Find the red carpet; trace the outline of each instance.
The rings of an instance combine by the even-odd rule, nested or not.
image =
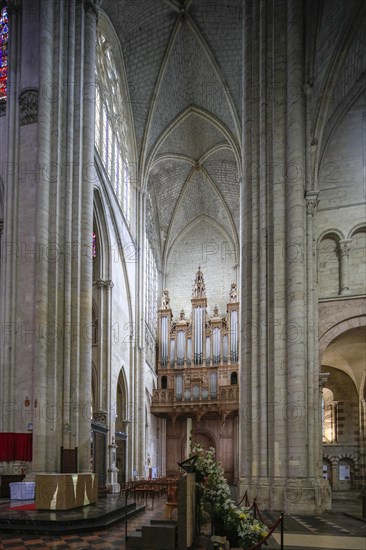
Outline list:
[[[34,503],[30,503],[28,504],[16,506],[12,506],[5,508],[5,510],[9,510],[24,511],[29,511],[36,510],[36,504]]]

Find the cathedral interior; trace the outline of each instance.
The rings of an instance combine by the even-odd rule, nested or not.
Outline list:
[[[99,485],[114,493],[129,480],[175,475],[194,441],[213,449],[236,493],[258,496],[268,509],[283,509],[296,513],[317,513],[331,508],[333,495],[359,491],[366,483],[366,2],[355,0],[0,0],[0,322],[0,488],[3,496],[9,479],[33,479],[37,473],[59,474],[70,459],[76,472],[96,472]]]

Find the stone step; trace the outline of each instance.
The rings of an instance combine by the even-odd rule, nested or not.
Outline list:
[[[127,537],[126,544],[126,548],[137,548],[141,549],[143,548],[143,544],[142,533],[137,531],[135,531],[135,532]]]
[[[171,524],[164,524],[158,523],[156,524],[151,524],[146,526],[142,526],[142,533],[143,545],[147,547],[147,542],[148,544],[149,550],[175,550],[177,541],[177,525]]]
[[[126,548],[137,548],[153,550],[175,550],[177,543],[177,523],[169,520],[154,520],[150,520],[150,525],[142,525],[142,527],[137,529],[133,534],[128,536],[126,543]]]

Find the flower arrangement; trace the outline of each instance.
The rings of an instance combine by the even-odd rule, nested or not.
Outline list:
[[[198,444],[194,444],[192,450],[197,457],[195,468],[199,478],[203,481],[198,482],[201,495],[201,507],[203,511],[209,512],[215,521],[221,524],[224,532],[230,542],[234,539],[234,544],[245,548],[249,548],[264,539],[268,533],[268,528],[254,517],[253,511],[247,508],[236,506],[231,497],[230,489],[227,481],[224,476],[224,469],[215,461],[215,450],[212,448],[206,451]]]

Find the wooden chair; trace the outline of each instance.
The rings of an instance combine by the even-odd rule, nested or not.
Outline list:
[[[168,484],[167,491],[167,501],[165,507],[165,511],[166,515],[171,521],[172,517],[173,511],[178,508],[178,481],[176,481]]]

